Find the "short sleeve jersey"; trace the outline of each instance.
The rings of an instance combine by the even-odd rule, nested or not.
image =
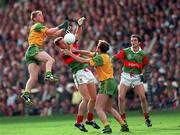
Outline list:
[[[91,58],[89,64],[91,65],[89,66],[94,66],[96,69],[96,71],[98,78],[99,81],[103,81],[111,78],[115,78],[113,76],[113,67],[111,61],[111,60],[108,54],[104,53],[100,53],[102,54],[97,54],[95,57]]]
[[[143,51],[140,47],[138,52],[134,52],[132,48],[133,47],[129,47],[129,48],[124,49],[120,51],[118,55],[115,56],[115,58],[121,60],[123,63],[123,72],[129,73],[140,74],[142,72],[142,68],[148,64],[148,56],[145,51]]]

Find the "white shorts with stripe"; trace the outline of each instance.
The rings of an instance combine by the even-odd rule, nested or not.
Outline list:
[[[142,81],[141,83],[140,74],[134,74],[122,72],[121,74],[121,78],[120,85],[122,83],[123,84],[130,87],[134,88],[134,86],[136,86],[144,83]]]
[[[97,81],[93,74],[92,73],[88,68],[85,68],[80,70],[75,74],[73,74],[74,84],[75,82],[76,87],[79,88],[77,87],[81,84],[96,83],[97,83]]]

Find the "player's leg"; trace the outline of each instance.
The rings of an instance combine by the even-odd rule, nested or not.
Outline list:
[[[97,91],[95,83],[91,83],[87,84],[87,86],[90,98],[88,104],[88,108],[87,106],[88,111],[86,124],[90,125],[97,129],[100,129],[99,125],[97,125],[97,124],[94,120],[94,114],[93,113],[96,100],[96,95]]]
[[[80,130],[86,132],[88,131],[82,123],[83,121],[83,117],[84,113],[86,110],[89,99],[90,98],[88,92],[87,85],[85,84],[80,84],[78,87],[78,89],[82,97],[82,100],[80,104],[79,104],[77,117],[76,120],[75,127],[79,128]]]
[[[122,83],[120,83],[119,90],[118,103],[119,101],[118,106],[119,104],[119,109],[121,116],[121,117],[126,123],[126,119],[125,108],[126,102],[125,98],[127,91],[129,87]]]
[[[35,85],[38,79],[39,67],[40,66],[35,63],[32,63],[28,65],[28,69],[29,75],[30,76],[26,84],[25,90],[22,95],[21,97],[24,99],[27,104],[32,104],[32,102],[30,98],[30,94],[31,90]]]
[[[34,57],[38,60],[46,63],[46,67],[45,80],[47,80],[52,82],[56,82],[59,80],[53,76],[52,71],[52,66],[55,61],[48,53],[44,51],[41,51]]]
[[[93,83],[89,83],[91,84],[87,84],[88,94],[89,92],[90,99],[88,103],[88,110],[89,112],[93,112],[94,110],[95,103],[96,101],[96,94],[97,90],[96,89],[96,85]]]
[[[151,122],[149,118],[148,107],[146,98],[145,93],[145,92],[143,84],[142,84],[135,86],[135,91],[138,95],[140,99],[141,103],[141,105],[144,115],[144,117],[146,121],[147,126],[150,127],[152,126]]]
[[[104,130],[103,128],[102,133],[112,133],[112,128],[111,130],[110,125],[107,119],[105,112],[106,104],[109,99],[109,96],[105,94],[98,94],[97,97],[95,107],[96,111],[98,115],[98,116],[103,124],[104,126]]]
[[[109,100],[107,101],[105,110],[112,115],[113,115],[113,116],[120,125],[121,126],[121,130],[122,132],[126,132],[129,131],[128,125],[124,122],[124,119],[123,121],[119,113],[113,108],[113,104],[114,100],[113,97],[109,97]]]

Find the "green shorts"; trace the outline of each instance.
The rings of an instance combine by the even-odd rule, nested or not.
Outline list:
[[[116,95],[118,91],[117,84],[114,78],[110,78],[112,79],[108,79],[106,80],[101,82],[99,91],[97,92],[100,94],[104,94],[112,96],[116,96]]]
[[[26,52],[25,57],[25,59],[28,64],[35,63],[39,65],[40,63],[40,61],[39,61],[34,57],[40,52],[44,50],[36,45],[32,45],[30,46],[29,47]]]

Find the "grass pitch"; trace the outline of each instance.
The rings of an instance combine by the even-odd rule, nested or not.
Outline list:
[[[88,132],[86,133],[82,132],[74,127],[75,117],[75,115],[59,115],[61,116],[57,116],[43,117],[37,116],[15,117],[0,117],[0,135],[97,135],[101,134],[101,131],[103,127],[101,123],[97,117],[96,119],[97,123],[101,126],[101,129],[97,130],[89,126],[85,126],[88,130]],[[142,114],[138,112],[131,112],[127,113],[127,121],[130,129],[130,133],[124,133],[120,132],[120,128],[118,124],[113,118],[109,116],[109,121],[110,121],[113,132],[111,135],[120,135],[118,134],[125,135],[180,135],[180,110],[172,111],[152,112],[151,114],[151,118],[153,126],[153,127],[149,128],[148,129],[144,123],[144,119]]]

